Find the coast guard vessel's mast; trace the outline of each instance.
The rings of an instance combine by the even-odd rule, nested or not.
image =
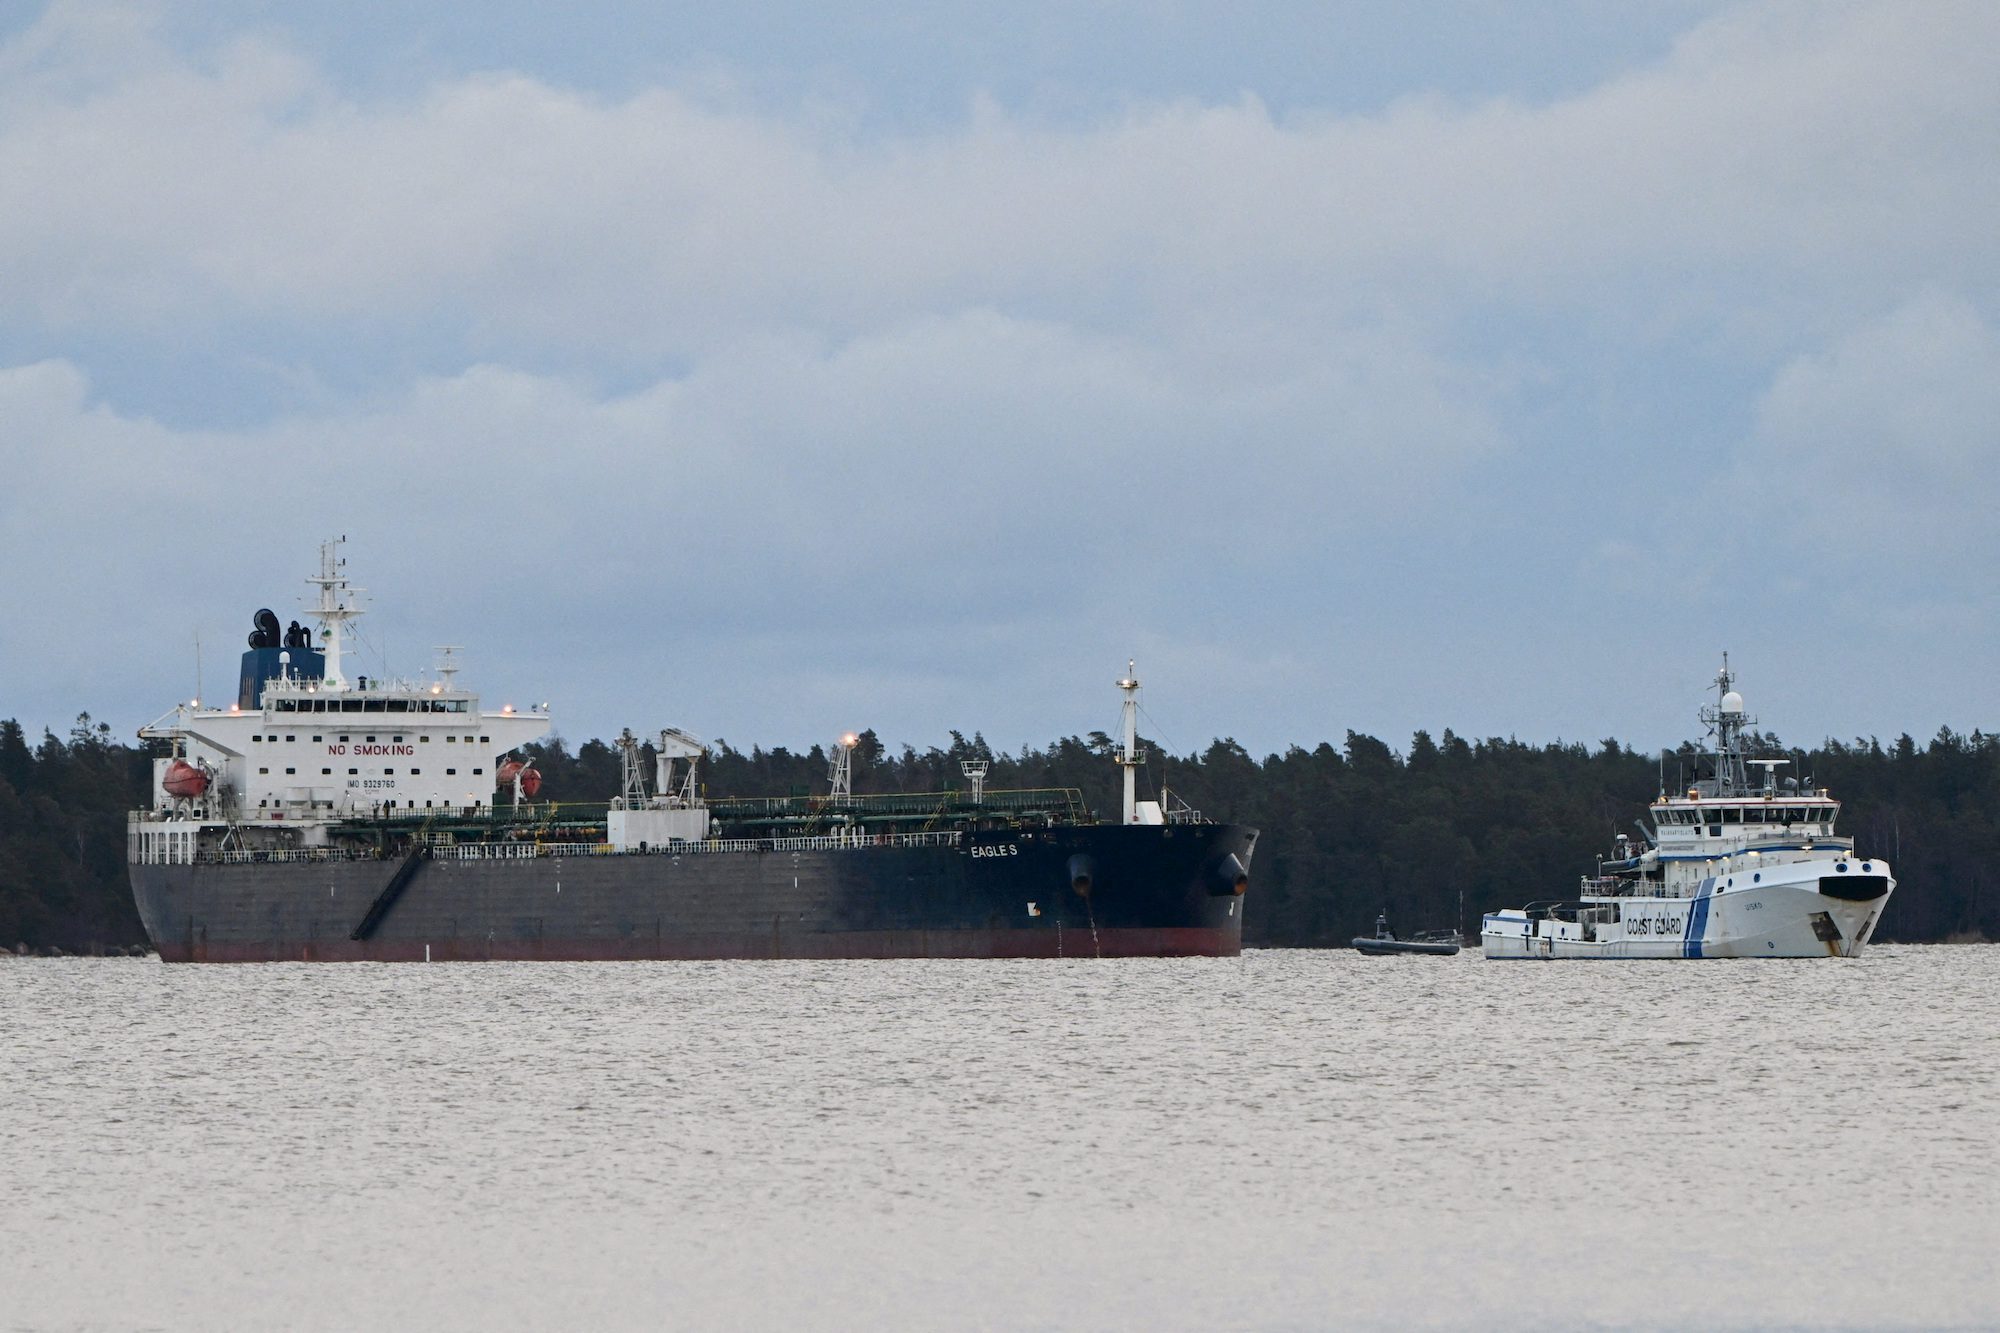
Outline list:
[[[1750,791],[1742,739],[1745,727],[1754,725],[1757,719],[1746,717],[1743,696],[1733,690],[1734,677],[1725,651],[1722,666],[1714,681],[1720,695],[1717,705],[1703,707],[1698,715],[1715,737],[1715,765],[1712,783],[1698,783],[1697,787],[1706,788],[1704,795],[1715,797],[1734,797],[1746,794]]]

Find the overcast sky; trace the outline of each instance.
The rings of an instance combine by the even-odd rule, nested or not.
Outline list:
[[[1182,753],[1229,735],[1257,754],[1368,731],[1403,749],[1413,729],[1656,746],[1685,738],[1725,648],[1764,727],[1795,741],[2000,725],[2000,453],[2000,6],[1986,3],[1307,3],[736,4],[0,4],[0,714],[61,731],[86,708],[125,736],[197,687],[222,698],[258,606],[295,616],[322,537],[345,533],[350,572],[370,593],[362,669],[419,673],[451,642],[491,704],[547,700],[570,740],[670,725],[736,744],[807,746],[856,727],[924,748],[957,728],[1009,749],[1116,723],[1114,680],[1136,656],[1153,735]]]

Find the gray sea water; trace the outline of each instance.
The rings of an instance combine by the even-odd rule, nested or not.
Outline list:
[[[0,1328],[1050,1328],[2000,1327],[2000,1034],[1996,948],[1878,947],[1859,960],[1535,965],[1265,950],[1234,960],[786,963],[165,966],[151,960],[0,960]]]

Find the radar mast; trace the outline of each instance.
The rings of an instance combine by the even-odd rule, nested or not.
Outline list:
[[[343,628],[346,622],[364,613],[354,600],[362,590],[350,588],[344,573],[345,560],[337,551],[346,539],[342,536],[321,543],[321,573],[305,580],[319,588],[319,605],[307,609],[319,620],[325,662],[321,688],[339,691],[349,687],[342,670]]]

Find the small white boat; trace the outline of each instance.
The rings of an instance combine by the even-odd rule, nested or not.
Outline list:
[[[1595,876],[1585,876],[1575,898],[1550,899],[1485,915],[1481,935],[1485,957],[1514,959],[1787,957],[1856,956],[1867,943],[1896,884],[1888,864],[1878,857],[1858,855],[1852,840],[1834,836],[1840,803],[1807,780],[1777,777],[1786,760],[1745,758],[1744,732],[1755,720],[1747,717],[1726,659],[1716,681],[1720,701],[1700,713],[1714,740],[1712,775],[1652,803],[1651,846],[1635,845],[1623,834]],[[1763,769],[1759,782],[1749,780],[1751,768]]]

